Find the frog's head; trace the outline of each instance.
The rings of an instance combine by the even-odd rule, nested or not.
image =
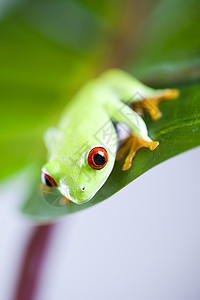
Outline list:
[[[100,145],[88,145],[85,149],[81,154],[77,151],[72,152],[71,147],[66,155],[59,155],[59,159],[57,158],[50,161],[43,167],[42,172],[42,182],[48,186],[53,188],[57,188],[64,197],[73,202],[79,204],[89,201],[97,192],[101,187],[104,183],[110,174],[113,168],[115,160],[115,154],[111,153],[108,149]]]

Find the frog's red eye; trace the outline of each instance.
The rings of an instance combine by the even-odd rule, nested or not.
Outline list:
[[[88,155],[88,163],[91,168],[99,170],[99,169],[103,168],[106,164],[108,160],[108,154],[106,150],[102,147],[96,147],[91,150],[90,151]]]
[[[41,177],[43,184],[47,185],[49,187],[56,187],[58,186],[54,180],[51,176],[43,172],[42,171]]]

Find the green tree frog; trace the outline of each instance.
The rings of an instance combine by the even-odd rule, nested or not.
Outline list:
[[[138,150],[143,147],[149,148],[152,152],[160,143],[157,141],[152,141],[148,134],[147,127],[141,116],[143,109],[147,110],[153,120],[157,120],[161,117],[161,113],[158,107],[159,101],[173,99],[178,96],[178,91],[174,89],[155,90],[146,86],[127,73],[121,70],[113,69],[106,72],[98,78],[90,81],[84,85],[80,91],[74,96],[65,109],[57,128],[49,128],[45,134],[44,139],[48,152],[48,162],[42,167],[42,182],[49,187],[53,188],[57,188],[64,197],[66,205],[70,200],[77,204],[81,204],[90,200],[102,186],[109,176],[115,164],[115,160],[120,158],[127,154],[123,167],[124,171],[129,169],[132,164],[132,160]]]

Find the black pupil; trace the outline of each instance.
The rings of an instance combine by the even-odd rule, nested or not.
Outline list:
[[[98,153],[93,155],[93,160],[96,165],[100,166],[105,164],[105,158],[103,154],[100,154]]]
[[[43,179],[43,183],[50,187],[52,187],[52,183],[48,180],[46,176],[44,174]]]

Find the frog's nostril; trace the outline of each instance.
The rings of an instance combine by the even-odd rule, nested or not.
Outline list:
[[[86,189],[86,188],[83,184],[81,187],[82,192],[83,191],[87,190]]]

